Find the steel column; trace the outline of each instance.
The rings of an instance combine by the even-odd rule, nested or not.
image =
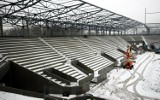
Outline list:
[[[29,22],[30,21],[26,20],[26,24],[27,28],[26,26],[27,30],[27,36],[31,35],[30,34],[29,29]]]
[[[119,35],[119,30],[117,30],[116,34]]]
[[[90,26],[88,26],[89,28],[89,36],[91,33],[90,30],[91,32]]]
[[[3,24],[2,17],[0,17],[0,36],[3,36]]]
[[[25,29],[23,25],[21,28],[21,33],[23,36],[24,38],[25,36]]]
[[[111,29],[109,29],[109,35],[111,35]]]

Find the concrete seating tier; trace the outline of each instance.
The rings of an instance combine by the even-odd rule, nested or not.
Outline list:
[[[62,86],[66,86],[68,84],[61,82],[61,81],[48,76],[42,72],[46,69],[53,68],[61,72],[77,79],[77,82],[81,80],[86,77],[88,76],[82,72],[78,69],[77,69],[70,65],[66,65],[65,63],[67,60],[61,55],[60,55],[55,51],[37,38],[1,38],[0,43],[0,53],[2,53],[7,54],[7,55],[9,58],[11,60],[25,68],[40,75],[45,78],[49,80]],[[73,72],[75,73],[70,73]]]

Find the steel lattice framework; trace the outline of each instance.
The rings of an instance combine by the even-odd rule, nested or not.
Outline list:
[[[140,22],[126,17],[115,13],[113,12],[94,5],[81,0],[1,0],[0,3],[0,19],[1,19],[0,23],[10,23],[10,24],[24,27],[28,27],[30,25],[40,25],[44,26],[49,29],[49,27],[53,24],[59,25],[66,28],[69,27],[73,27],[77,29],[87,29],[90,33],[90,30],[94,30],[99,31],[99,30],[104,31],[116,31],[121,32],[122,30],[126,30],[137,27],[138,26],[144,26],[144,24]]]

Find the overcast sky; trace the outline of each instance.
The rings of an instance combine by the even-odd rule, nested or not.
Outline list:
[[[128,17],[139,21],[144,23],[145,15],[145,8],[146,8],[148,13],[153,12],[160,12],[160,0],[83,0],[93,4],[101,7],[114,12]],[[160,23],[160,13],[156,14],[152,14],[152,15],[147,14],[147,23]]]

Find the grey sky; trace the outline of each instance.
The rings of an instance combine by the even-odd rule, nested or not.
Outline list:
[[[109,10],[114,12],[128,17],[139,21],[142,22],[144,22],[145,10],[146,7],[148,13],[149,12],[160,12],[160,0],[83,0],[96,5]],[[147,15],[147,23],[160,23],[160,13],[157,14]]]

